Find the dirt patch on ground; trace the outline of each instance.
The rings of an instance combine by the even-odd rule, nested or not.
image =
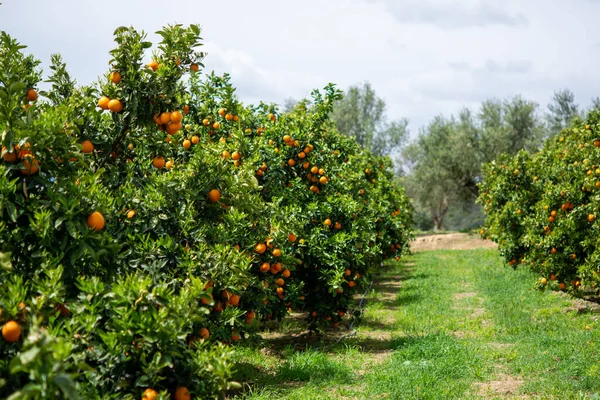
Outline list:
[[[494,397],[501,396],[514,395],[518,391],[519,387],[523,384],[523,380],[512,376],[503,374],[499,374],[495,380],[488,382],[479,383],[475,383],[475,385],[478,389],[480,396],[486,397]]]
[[[454,300],[459,300],[465,298],[469,298],[473,297],[477,295],[477,293],[470,292],[464,293],[456,293],[454,296]]]
[[[498,246],[493,242],[488,240],[484,240],[475,235],[470,235],[463,233],[450,233],[446,234],[441,234],[422,236],[417,237],[411,244],[411,251],[416,252],[436,250],[467,250],[483,248],[495,248]]]

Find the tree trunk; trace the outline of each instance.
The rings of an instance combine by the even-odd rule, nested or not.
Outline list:
[[[436,232],[443,229],[443,222],[446,214],[448,210],[448,204],[447,197],[443,196],[438,203],[437,207],[430,207],[430,211],[433,218],[434,232]]]

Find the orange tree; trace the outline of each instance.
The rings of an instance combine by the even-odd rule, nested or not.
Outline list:
[[[352,295],[366,285],[370,267],[387,257],[400,255],[408,244],[410,206],[402,191],[392,185],[391,162],[368,155],[332,128],[327,119],[338,93],[331,85],[289,114],[278,115],[275,106],[243,107],[237,99],[227,76],[199,76],[205,54],[194,50],[201,45],[199,27],[175,25],[158,32],[163,39],[147,65],[141,61],[150,45],[143,34],[127,27],[115,30],[116,47],[111,53],[111,69],[96,87],[76,87],[59,56],[52,56],[51,88],[38,99],[36,88],[41,76],[36,59],[22,53],[23,47],[3,32],[0,50],[0,121],[3,130],[0,172],[0,321],[3,339],[0,343],[0,394],[28,398],[50,398],[79,392],[84,398],[156,398],[172,393],[213,399],[233,385],[226,346],[253,332],[261,319],[282,318],[291,307],[307,311],[312,325],[341,322],[351,304]]]
[[[598,136],[600,115],[596,112],[591,112],[585,121],[578,120],[554,138],[548,140],[540,151],[532,156],[521,152],[514,160],[503,158],[487,166],[480,198],[487,214],[486,225],[482,234],[498,242],[501,251],[510,264],[525,262],[541,275],[537,283],[541,288],[548,286],[554,289],[567,290],[579,294],[594,291],[598,284],[598,251],[596,218],[599,206],[597,192],[600,188],[600,140]]]

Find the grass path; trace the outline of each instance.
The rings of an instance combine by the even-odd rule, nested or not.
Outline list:
[[[596,314],[578,312],[572,308],[573,301],[556,293],[543,293],[532,289],[533,275],[525,270],[513,271],[503,265],[495,250],[481,249],[464,251],[436,251],[419,253],[388,268],[378,277],[357,335],[325,349],[318,349],[323,343],[300,344],[288,338],[297,331],[293,321],[283,326],[284,336],[266,336],[265,350],[254,344],[239,350],[237,379],[245,384],[245,390],[235,397],[241,399],[383,399],[513,398],[600,399],[600,351],[600,323]]]

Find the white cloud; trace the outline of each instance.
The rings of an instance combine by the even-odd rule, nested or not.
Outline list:
[[[241,99],[248,102],[263,100],[279,102],[288,97],[300,98],[309,95],[312,89],[334,82],[341,88],[367,80],[388,105],[388,115],[392,118],[408,117],[413,134],[436,114],[457,112],[464,105],[474,107],[485,98],[513,96],[520,93],[545,107],[555,89],[571,88],[582,106],[588,106],[591,97],[600,94],[596,68],[600,61],[598,50],[600,2],[587,0],[568,2],[556,0],[343,0],[288,2],[268,0],[216,2],[184,0],[170,4],[155,0],[103,1],[57,0],[50,2],[42,0],[4,0],[0,13],[4,29],[29,46],[30,51],[47,63],[50,53],[61,52],[76,80],[88,84],[107,69],[108,51],[113,47],[112,33],[117,26],[126,25],[150,32],[149,40],[157,41],[153,32],[170,23],[198,23],[202,25],[208,56],[205,62],[207,69],[230,73]],[[36,23],[23,23],[25,16]]]

